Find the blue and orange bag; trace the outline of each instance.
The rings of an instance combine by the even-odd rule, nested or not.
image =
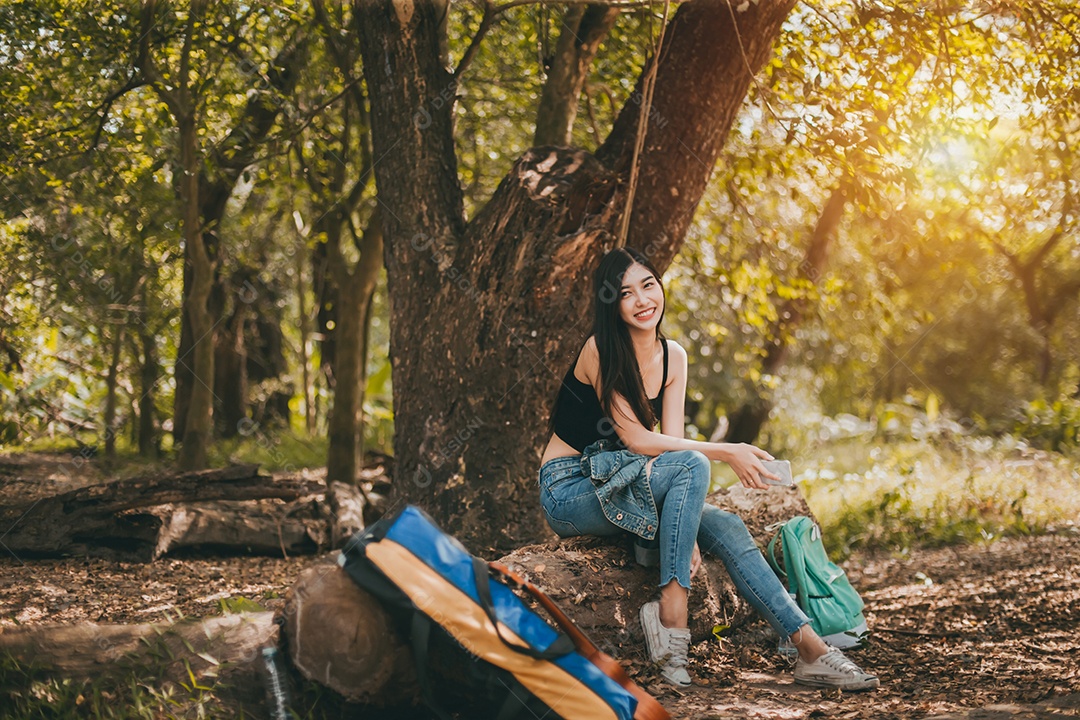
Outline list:
[[[429,656],[438,654],[463,677],[454,677],[454,687],[489,709],[491,718],[506,720],[517,716],[599,720],[668,720],[669,715],[654,698],[630,680],[617,661],[599,650],[543,592],[499,563],[489,563],[471,555],[458,540],[442,532],[428,515],[415,506],[408,506],[353,537],[342,552],[339,562],[354,581],[381,601],[411,645],[424,702],[443,720],[451,716],[433,697],[428,665]],[[541,604],[559,627],[554,628],[524,602],[514,590],[526,593]]]

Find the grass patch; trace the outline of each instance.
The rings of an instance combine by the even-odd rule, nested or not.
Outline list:
[[[114,674],[103,674],[84,680],[54,676],[46,667],[20,663],[10,656],[0,657],[0,705],[3,709],[3,717],[15,720],[46,718],[69,719],[145,720],[204,718],[208,720],[243,717],[243,713],[223,706],[215,695],[215,688],[193,682],[189,685],[160,684],[142,672],[131,671]]]
[[[223,466],[233,463],[256,463],[268,471],[292,471],[304,468],[316,468],[325,466],[329,440],[324,436],[312,436],[291,430],[276,432],[272,434],[257,432],[247,436],[218,441],[209,449],[208,456],[212,466]]]
[[[888,548],[899,551],[914,547],[933,547],[956,543],[989,542],[1002,536],[1021,536],[1077,528],[1076,519],[1080,517],[1080,474],[1073,460],[1061,454],[1033,450],[1009,437],[1002,439],[953,437],[944,442],[929,440],[887,441],[855,438],[822,444],[792,464],[810,506],[820,522],[829,554],[842,559],[858,548]]]

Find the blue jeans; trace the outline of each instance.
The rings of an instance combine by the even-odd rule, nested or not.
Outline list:
[[[695,540],[703,552],[716,556],[723,562],[738,591],[783,638],[789,637],[810,621],[795,603],[767,563],[741,519],[737,515],[704,503],[710,480],[710,462],[702,453],[694,451],[669,451],[656,456],[648,480],[661,515],[659,530],[661,588],[674,579],[684,588],[690,587],[690,566]],[[580,535],[613,536],[625,532],[605,518],[590,478],[581,472],[579,455],[550,459],[539,470],[540,499],[549,526],[562,538]]]

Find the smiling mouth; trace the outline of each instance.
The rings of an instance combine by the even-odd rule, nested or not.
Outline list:
[[[645,320],[651,318],[655,312],[655,308],[650,308],[646,310],[635,314],[634,317],[640,320]]]

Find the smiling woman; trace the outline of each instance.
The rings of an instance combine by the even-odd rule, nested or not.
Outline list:
[[[784,637],[789,637],[800,653],[795,672],[796,682],[813,686],[853,690],[877,687],[878,678],[861,670],[838,650],[829,648],[809,627],[808,620],[775,577],[739,516],[704,503],[710,480],[710,460],[728,462],[745,487],[765,489],[764,479],[779,479],[761,465],[770,454],[751,445],[691,441],[684,438],[684,405],[687,375],[687,354],[678,344],[665,338],[659,329],[666,301],[659,273],[646,256],[630,248],[618,248],[603,257],[593,279],[594,330],[563,379],[550,420],[550,439],[539,470],[540,500],[549,526],[562,537],[582,535],[611,536],[627,532],[659,545],[660,601],[645,603],[639,614],[649,656],[661,665],[664,679],[681,688],[692,684],[686,669],[690,632],[687,626],[687,592],[701,562],[699,545],[722,560],[740,593]]]

